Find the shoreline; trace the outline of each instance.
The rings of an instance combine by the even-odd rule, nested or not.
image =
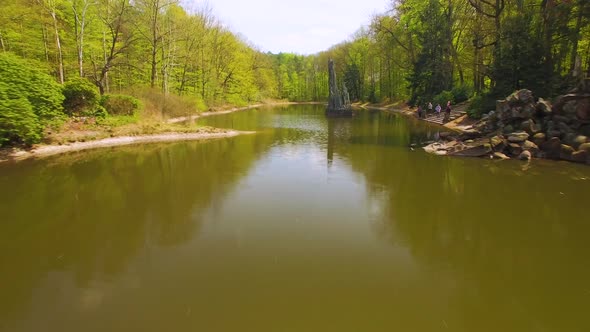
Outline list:
[[[232,137],[244,134],[252,134],[256,132],[248,131],[226,130],[228,131],[191,133],[178,133],[174,132],[150,135],[126,136],[113,137],[85,142],[78,142],[62,145],[43,145],[35,147],[29,150],[24,150],[8,151],[4,154],[0,155],[0,163],[11,161],[16,162],[32,158],[42,158],[65,153],[94,149],[148,143],[187,141],[203,140]]]
[[[214,111],[208,111],[197,114],[190,116],[178,117],[169,119],[165,122],[170,123],[179,123],[187,121],[191,121],[203,117],[218,115],[227,114],[235,112],[248,110],[260,107],[269,106],[292,105],[325,105],[325,102],[275,102],[271,103],[267,103],[255,104],[247,106],[241,107],[234,107],[226,110]]]
[[[82,142],[74,142],[61,145],[52,144],[35,146],[30,149],[24,150],[13,148],[8,148],[0,149],[0,163],[9,162],[16,162],[33,158],[41,158],[66,153],[86,150],[129,145],[150,143],[203,140],[231,137],[244,134],[253,134],[253,131],[245,131],[229,130],[218,128],[213,128],[217,132],[202,132],[190,133],[168,132],[148,135],[126,136],[118,136]],[[226,110],[218,111],[209,111],[187,117],[179,117],[166,120],[165,123],[172,124],[179,123],[203,117],[225,114],[266,106],[289,105],[321,105],[326,104],[323,102],[275,102],[267,103],[255,104],[243,107],[234,107]]]

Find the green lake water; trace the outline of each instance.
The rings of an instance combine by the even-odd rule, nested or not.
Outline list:
[[[350,119],[326,119],[321,105],[263,108],[200,119],[204,125],[258,131],[254,134],[210,141],[155,144],[95,150],[12,164],[0,164],[0,331],[323,331],[521,331],[590,331],[590,167],[570,163],[536,160],[529,162],[439,157],[409,147],[435,139],[440,129],[397,114],[365,111]]]

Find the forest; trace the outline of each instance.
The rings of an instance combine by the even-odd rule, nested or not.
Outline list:
[[[389,11],[373,17],[348,40],[317,54],[265,53],[223,24],[206,5],[196,8],[186,8],[175,0],[3,0],[0,22],[0,144],[21,141],[32,143],[40,141],[44,127],[73,115],[107,116],[132,113],[147,99],[170,100],[173,107],[161,107],[162,113],[179,106],[199,111],[222,105],[245,105],[261,101],[283,99],[294,101],[325,101],[328,95],[327,76],[327,59],[334,59],[340,80],[345,83],[353,101],[419,103],[429,100],[450,100],[457,102],[471,99],[476,111],[486,110],[496,98],[525,87],[534,91],[537,96],[551,97],[573,88],[582,77],[590,74],[590,0],[393,0]]]

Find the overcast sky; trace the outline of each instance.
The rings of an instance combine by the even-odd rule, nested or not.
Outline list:
[[[345,40],[362,26],[369,23],[372,15],[386,11],[391,0],[235,0],[209,0],[208,4],[213,10],[214,15],[234,32],[242,34],[245,38],[263,51],[280,52],[293,52],[301,54],[312,54],[327,49],[331,46]],[[197,0],[185,0],[185,3],[189,2],[188,6],[201,6],[205,1]]]

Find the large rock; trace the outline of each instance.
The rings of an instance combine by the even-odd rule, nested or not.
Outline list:
[[[507,156],[503,153],[499,152],[494,152],[493,155],[494,159],[498,159],[505,160],[511,159],[511,158]]]
[[[524,121],[521,123],[521,129],[528,133],[530,135],[532,135],[540,131],[540,130],[539,126],[535,123],[533,119],[529,119]]]
[[[523,151],[518,157],[519,160],[531,160],[532,156],[530,152],[528,151]]]
[[[574,162],[583,163],[585,163],[587,160],[589,155],[587,151],[581,150],[580,151],[576,151],[571,154],[570,160]]]
[[[534,100],[533,95],[531,91],[526,89],[523,89],[516,91],[505,99],[512,105],[517,104],[521,104],[521,105],[530,103],[534,102]]]
[[[448,154],[451,155],[457,156],[474,157],[479,157],[490,154],[492,151],[491,145],[487,143],[471,147],[458,151],[450,153]]]
[[[563,122],[559,122],[558,124],[558,128],[561,133],[573,133],[574,131],[572,128],[565,123]]]
[[[560,149],[560,159],[569,160],[571,160],[571,157],[575,150],[574,148],[570,146],[565,144],[561,144]]]
[[[590,121],[590,98],[586,98],[579,101],[576,108],[576,114],[578,119],[586,121]]]
[[[529,137],[529,134],[523,131],[521,132],[514,132],[508,135],[508,141],[511,142],[517,143],[518,142],[522,142],[526,141]]]
[[[532,141],[534,143],[538,146],[539,146],[546,141],[546,135],[543,133],[538,133],[533,136]]]
[[[554,115],[552,118],[553,122],[558,123],[568,123],[572,120],[568,117],[563,115]]]
[[[572,147],[576,148],[574,149],[579,149],[579,146],[583,144],[588,142],[588,138],[585,136],[581,135],[577,135],[573,140],[571,143]]]
[[[491,138],[490,139],[490,144],[493,150],[496,151],[503,151],[507,144],[505,139],[503,137],[499,136],[495,136]]]
[[[510,117],[512,118],[529,119],[533,116],[535,109],[533,105],[531,104],[527,104],[523,106],[515,106],[511,108]]]
[[[534,157],[539,152],[539,148],[535,143],[528,140],[524,142],[522,146],[522,149],[526,151],[530,151],[533,155]]]
[[[545,152],[545,154],[546,158],[553,159],[559,159],[560,155],[561,147],[561,143],[560,139],[556,137],[552,137],[547,141],[543,143],[540,147],[543,152]]]
[[[521,145],[517,143],[509,143],[508,149],[509,153],[513,156],[518,156],[522,153],[523,149]]]
[[[537,111],[542,115],[550,115],[552,112],[552,107],[550,102],[541,98],[540,97],[536,105],[536,107]]]
[[[588,151],[586,152],[590,153],[590,143],[585,143],[581,144],[578,148],[579,151]]]

